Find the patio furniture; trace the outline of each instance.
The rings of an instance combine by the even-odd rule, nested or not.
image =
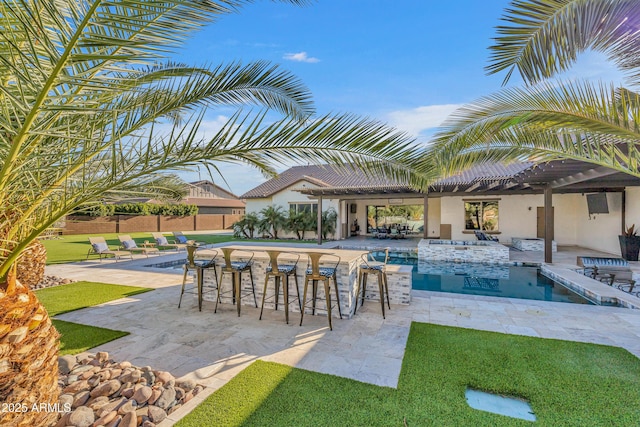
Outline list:
[[[376,237],[379,239],[386,239],[388,236],[387,229],[383,227],[378,227],[377,230]]]
[[[131,252],[118,250],[111,250],[103,237],[89,237],[89,241],[91,246],[86,257],[87,261],[90,255],[98,255],[101,263],[103,256],[106,258],[109,256],[113,256],[117,262],[119,258],[124,256],[128,256],[133,259]]]
[[[217,276],[216,264],[217,252],[210,260],[195,260],[195,254],[198,248],[197,245],[188,245],[186,249],[187,253],[187,262],[183,265],[184,272],[182,285],[178,308],[180,308],[184,293],[196,293],[198,297],[198,305],[199,311],[201,311],[204,294],[207,290],[214,291],[219,289],[219,282]],[[213,267],[215,286],[209,286],[205,289],[203,281],[204,271]],[[190,270],[195,271],[196,275],[195,290],[190,292],[185,290],[188,273]]]
[[[500,240],[496,237],[494,237],[489,235],[482,231],[475,230],[474,233],[478,241],[492,241],[497,242]]]
[[[602,267],[594,266],[592,278],[616,287],[625,292],[631,293],[634,289],[635,283],[632,270],[628,267],[620,266],[608,266]]]
[[[182,233],[183,232],[177,231],[172,232],[176,244],[187,244],[189,243],[189,239]],[[194,241],[197,246],[202,246],[207,245],[207,242],[198,241]]]
[[[148,257],[150,252],[159,255],[159,249],[154,247],[138,247],[136,242],[128,235],[119,235],[118,238],[121,243],[121,249],[133,253],[137,252],[142,253]]]
[[[250,277],[255,306],[257,308],[257,300],[255,292],[255,286],[251,267],[254,254],[253,252],[241,251],[248,256],[241,256],[234,260],[231,257],[236,248],[223,247],[219,249],[223,252],[224,258],[224,263],[221,268],[220,279],[218,290],[218,294],[214,310],[214,314],[217,312],[217,308],[221,293],[220,288],[222,287],[223,279],[225,274],[231,274],[232,280],[232,297],[237,306],[237,311],[239,317],[241,310],[242,286],[242,273],[248,271]]]
[[[576,263],[578,266],[583,268],[583,274],[594,278],[594,272],[597,267],[624,267],[629,268],[628,261],[621,258],[613,257],[603,257],[581,256],[577,256]]]
[[[289,318],[289,303],[295,301],[289,301],[289,277],[293,275],[299,308],[302,309],[300,294],[297,276],[297,264],[300,258],[300,254],[294,254],[286,252],[273,250],[266,250],[270,260],[270,264],[266,269],[264,287],[260,315],[260,321],[263,313],[269,279],[273,277],[274,287],[275,310],[278,310],[278,305],[280,292],[279,289],[282,282],[284,281],[283,291],[285,318],[287,325]],[[285,263],[278,263],[278,259],[281,254],[290,254],[295,257],[295,261],[290,260]]]
[[[315,315],[317,298],[317,286],[319,281],[323,281],[327,314],[330,330],[332,330],[332,314],[331,291],[330,282],[333,280],[337,303],[340,319],[342,319],[339,294],[337,282],[337,268],[340,262],[341,257],[337,255],[319,252],[307,252],[308,263],[305,275],[305,281],[301,311],[301,315],[300,326],[302,326],[305,309],[308,303],[312,302],[312,314]],[[320,266],[320,261],[322,257],[330,258],[331,266]],[[309,282],[312,284],[312,292],[311,299],[307,300]]]
[[[186,250],[187,244],[176,243],[174,240],[170,241],[163,234],[159,232],[153,232],[151,233],[155,241],[158,248],[172,248],[179,252],[182,248]]]
[[[359,267],[357,287],[356,288],[355,299],[354,316],[357,310],[358,299],[361,290],[362,290],[361,303],[361,307],[364,303],[366,293],[367,277],[370,274],[375,274],[377,278],[381,308],[383,319],[385,319],[385,313],[384,296],[386,293],[387,305],[390,310],[390,302],[386,269],[387,264],[389,257],[389,248],[385,248],[385,255],[384,262],[377,261],[373,256],[374,251],[361,255],[362,262]]]

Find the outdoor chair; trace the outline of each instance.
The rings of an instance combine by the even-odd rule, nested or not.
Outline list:
[[[151,232],[152,235],[156,242],[157,248],[171,248],[177,250],[175,251],[179,251],[182,249],[186,250],[187,244],[178,243],[174,240],[170,241],[160,232]]]
[[[387,305],[390,310],[390,302],[386,269],[389,257],[389,248],[385,248],[385,255],[384,262],[377,261],[373,256],[374,251],[362,255],[358,275],[358,279],[355,296],[354,316],[357,310],[358,300],[361,289],[362,293],[361,300],[361,307],[364,303],[366,293],[367,277],[370,274],[375,274],[377,278],[381,308],[383,319],[385,319],[385,313],[384,296],[386,293]]]
[[[400,233],[398,229],[396,228],[391,228],[390,231],[390,238],[393,239],[399,239],[400,237]]]
[[[240,256],[233,260],[231,259],[232,253],[237,249],[233,248],[224,247],[219,249],[223,252],[224,258],[224,263],[221,268],[220,279],[218,290],[218,294],[214,311],[216,313],[220,298],[223,279],[225,274],[231,274],[232,280],[232,300],[236,303],[238,316],[239,318],[241,311],[242,285],[242,273],[248,271],[250,278],[255,307],[258,308],[252,271],[252,260],[255,253],[241,250],[238,250],[247,256]]]
[[[635,283],[632,270],[628,267],[622,266],[603,266],[605,267],[594,266],[593,269],[592,278],[608,284],[617,288],[625,292],[631,293],[634,289]]]
[[[195,260],[195,254],[198,247],[195,245],[188,245],[186,249],[187,255],[187,260],[183,267],[184,271],[183,280],[178,308],[180,308],[182,299],[185,292],[197,294],[199,311],[202,311],[202,306],[204,294],[208,291],[219,291],[219,284],[216,267],[216,259],[218,256],[218,251],[210,260]],[[196,271],[195,290],[191,291],[185,291],[188,273],[190,271]],[[213,275],[215,286],[208,286],[205,290],[204,281],[204,271],[213,267]],[[216,298],[219,298],[219,294],[216,292]]]
[[[289,260],[284,263],[279,263],[278,259],[281,254],[289,254],[286,252],[272,250],[268,250],[267,253],[270,259],[270,265],[266,268],[265,275],[265,280],[260,315],[260,321],[262,318],[267,291],[269,279],[274,278],[274,288],[275,310],[278,310],[279,297],[280,293],[279,288],[284,280],[283,292],[285,319],[287,325],[289,318],[289,304],[296,301],[289,301],[289,277],[293,276],[297,295],[297,299],[300,310],[302,309],[299,286],[297,276],[297,265],[300,258],[300,254],[290,254],[295,260]]]
[[[91,246],[86,257],[87,261],[90,255],[98,255],[101,262],[103,257],[113,256],[117,262],[119,258],[124,256],[128,256],[133,260],[132,253],[128,251],[114,250],[110,249],[108,245],[103,237],[89,237],[89,241]]]
[[[173,231],[175,232],[172,232],[176,244],[188,244],[189,240],[182,232],[178,231]],[[208,243],[204,242],[195,241],[195,245],[197,246],[201,246],[208,245],[206,244]]]
[[[377,231],[376,236],[378,239],[386,239],[388,236],[387,229],[383,227],[378,227]]]
[[[317,289],[319,280],[323,282],[328,321],[330,330],[332,330],[332,314],[331,291],[330,282],[333,280],[340,320],[342,318],[339,293],[337,281],[337,269],[341,259],[338,255],[316,252],[308,252],[308,263],[305,275],[305,280],[303,298],[301,309],[301,315],[300,326],[302,326],[305,309],[310,301],[312,305],[312,314],[315,315],[317,298]],[[320,258],[325,257],[331,259],[331,266],[320,266]],[[312,283],[312,290],[311,299],[307,301],[309,283]]]
[[[154,247],[138,247],[136,242],[128,235],[119,235],[118,238],[121,243],[120,249],[124,251],[128,251],[132,253],[142,253],[148,257],[150,252],[159,255],[159,249]]]

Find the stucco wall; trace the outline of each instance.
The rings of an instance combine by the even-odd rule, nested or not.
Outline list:
[[[247,199],[246,204],[246,212],[258,214],[261,210],[271,205],[280,206],[286,211],[288,211],[290,203],[317,203],[317,199],[312,199],[305,195],[293,189],[299,189],[303,187],[310,188],[317,188],[317,185],[306,181],[301,181],[275,194],[268,198]],[[323,199],[322,204],[322,210],[325,211],[332,208],[339,212],[338,199]],[[296,238],[296,233],[287,233],[283,231],[278,231],[278,237],[285,238]],[[340,238],[340,222],[336,226],[336,236],[329,236],[329,238]],[[316,238],[316,231],[311,232],[307,231],[304,238]]]
[[[577,229],[576,235],[577,235],[576,241],[577,245],[613,254],[619,256],[620,254],[620,248],[618,239],[621,229],[621,213],[622,198],[621,193],[607,193],[607,198],[609,213],[593,215],[589,219],[586,197],[587,196],[576,194],[577,200],[575,211],[575,221]],[[637,195],[632,202],[637,205]],[[631,199],[628,193],[627,200]]]

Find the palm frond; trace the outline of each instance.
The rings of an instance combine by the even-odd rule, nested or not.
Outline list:
[[[526,82],[536,83],[566,69],[575,62],[578,53],[591,49],[603,52],[626,73],[633,84],[640,84],[640,11],[637,0],[514,0],[502,20],[507,23],[497,27],[496,43],[491,48],[490,65],[485,68],[491,74],[506,70],[505,84],[516,68]]]
[[[461,108],[448,119],[435,137],[431,149],[446,173],[455,173],[480,161],[500,161],[504,162],[524,160],[545,161],[562,158],[575,159],[609,167],[639,177],[637,147],[640,142],[640,96],[634,92],[605,84],[596,85],[586,82],[559,83],[554,85],[546,83],[531,87],[516,89],[507,89]]]

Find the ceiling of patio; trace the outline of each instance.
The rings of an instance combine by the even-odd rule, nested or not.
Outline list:
[[[507,165],[480,165],[457,175],[440,180],[429,187],[429,197],[466,194],[473,195],[535,194],[542,193],[545,187],[551,187],[554,193],[572,193],[605,191],[612,192],[621,191],[626,187],[640,186],[640,178],[588,163],[571,160],[560,160],[542,164],[522,163]],[[363,198],[385,195],[401,196],[407,198],[422,198],[425,194],[415,190],[408,186],[390,182],[384,185],[363,182],[358,185],[339,187],[324,186],[326,187],[299,189],[301,193],[313,196],[350,196],[350,198]]]

